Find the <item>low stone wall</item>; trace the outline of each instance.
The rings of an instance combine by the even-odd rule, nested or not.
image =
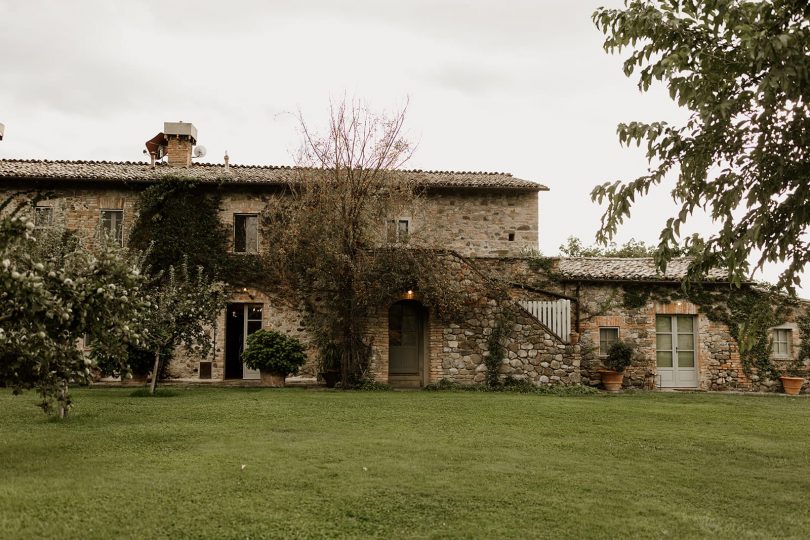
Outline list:
[[[442,358],[439,373],[440,377],[463,383],[484,383],[487,370],[484,360],[489,355],[487,339],[507,311],[511,311],[515,321],[506,344],[506,357],[500,367],[500,374],[528,380],[537,385],[554,384],[577,385],[580,381],[580,345],[565,344],[529,314],[512,303],[499,306],[490,306],[462,325],[452,323],[443,329]]]

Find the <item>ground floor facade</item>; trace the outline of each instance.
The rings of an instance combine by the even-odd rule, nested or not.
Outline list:
[[[613,341],[625,340],[635,348],[633,364],[625,371],[625,387],[653,389],[780,391],[779,380],[762,376],[743,362],[738,344],[729,326],[712,318],[702,306],[684,299],[628,299],[632,293],[624,283],[612,282],[564,281],[543,274],[516,258],[507,272],[501,261],[464,261],[456,269],[470,284],[464,316],[446,321],[414,291],[408,291],[377,311],[369,320],[367,341],[372,351],[368,375],[376,381],[397,387],[417,388],[446,379],[463,384],[480,384],[485,381],[493,331],[505,325],[504,352],[498,376],[527,380],[538,385],[601,385],[602,360]],[[309,360],[296,375],[317,381],[317,355],[300,309],[285,300],[254,289],[244,288],[234,291],[212,330],[216,346],[207,359],[178,354],[170,369],[171,377],[204,381],[259,380],[259,373],[243,365],[240,356],[249,334],[261,328],[274,329],[299,338],[309,349]],[[771,332],[771,361],[780,371],[799,358],[803,336],[797,321],[808,309],[799,302]],[[500,278],[506,294],[494,294],[479,280]],[[810,359],[804,359],[803,370],[807,371]]]

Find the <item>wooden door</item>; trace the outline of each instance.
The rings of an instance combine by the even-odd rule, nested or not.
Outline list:
[[[391,307],[389,311],[389,375],[419,375],[420,371],[421,345],[421,330],[419,305],[414,302],[399,302]]]

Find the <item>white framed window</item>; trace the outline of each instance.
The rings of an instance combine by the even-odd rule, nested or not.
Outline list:
[[[234,253],[240,253],[253,254],[258,253],[258,214],[238,213],[234,214],[233,229],[233,249]]]
[[[773,352],[773,356],[776,357],[786,358],[791,356],[792,329],[774,329],[772,334]]]
[[[36,228],[44,228],[51,227],[53,223],[53,211],[52,207],[48,206],[36,206],[34,210],[34,222]]]
[[[411,233],[411,219],[406,217],[400,217],[400,218],[389,220],[387,224],[387,238],[389,243],[399,243],[406,242],[409,234]]]
[[[101,225],[101,231],[109,241],[114,243],[119,246],[123,246],[123,210],[117,209],[102,209],[100,217]]]
[[[599,327],[599,353],[600,357],[605,357],[607,356],[611,346],[619,340],[619,327]]]

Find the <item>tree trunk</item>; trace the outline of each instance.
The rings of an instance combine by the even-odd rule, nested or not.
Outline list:
[[[61,382],[62,386],[59,392],[58,400],[59,404],[58,409],[58,414],[60,419],[63,419],[67,417],[69,411],[68,396],[67,398],[68,390],[68,385],[67,381],[63,379]]]
[[[150,395],[154,395],[159,374],[160,364],[160,351],[158,350],[155,354],[155,362],[152,374],[152,378],[150,388]]]

